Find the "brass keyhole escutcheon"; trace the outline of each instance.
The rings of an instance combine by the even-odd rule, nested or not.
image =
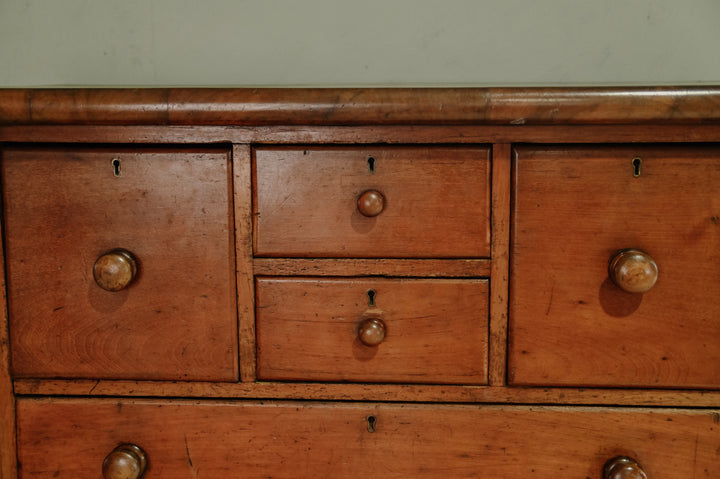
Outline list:
[[[119,158],[115,158],[112,160],[113,174],[116,178],[121,176],[121,161]]]
[[[639,157],[635,157],[632,161],[633,169],[633,176],[637,178],[641,176],[641,169],[643,160]]]
[[[368,307],[372,308],[376,306],[376,299],[377,293],[374,289],[370,289],[367,291],[368,303]]]
[[[367,428],[368,432],[373,433],[375,432],[376,428],[377,420],[376,416],[372,415],[371,415],[366,418],[367,422]]]

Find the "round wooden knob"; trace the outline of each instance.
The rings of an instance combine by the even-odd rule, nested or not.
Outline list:
[[[138,446],[131,444],[123,444],[114,449],[104,460],[102,468],[103,479],[139,479],[145,471],[147,464],[147,457],[144,451]]]
[[[360,325],[358,332],[358,338],[365,345],[373,347],[379,345],[384,340],[386,333],[386,328],[384,323],[381,319],[373,317],[365,319]]]
[[[647,479],[647,476],[641,466],[632,458],[620,456],[621,457],[616,457],[607,462],[604,468],[604,472],[603,479]]]
[[[384,198],[382,194],[375,190],[368,190],[361,194],[357,203],[359,212],[366,217],[373,217],[378,215],[383,211],[384,205]]]
[[[609,274],[612,281],[619,287],[625,291],[633,293],[643,293],[649,291],[658,279],[658,266],[649,254],[644,251],[637,249],[625,249],[618,252],[610,259],[609,266]]]
[[[116,249],[106,253],[97,259],[94,266],[93,271],[94,278],[98,286],[108,291],[119,291],[127,287],[134,279],[137,272],[137,265],[135,257],[128,251],[121,249]]]

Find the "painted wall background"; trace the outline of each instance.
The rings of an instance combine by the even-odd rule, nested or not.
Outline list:
[[[679,84],[720,83],[720,0],[196,0],[0,0],[0,86],[171,86],[175,85],[224,86],[274,85],[280,86],[429,85],[534,85]]]

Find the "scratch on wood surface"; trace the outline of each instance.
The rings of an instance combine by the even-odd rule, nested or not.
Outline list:
[[[549,296],[549,300],[547,308],[545,314],[547,316],[549,316],[552,306],[553,302],[554,288],[554,284],[553,282]]]
[[[193,477],[197,478],[198,477],[198,473],[194,466],[189,448],[188,440],[187,439],[187,435],[184,435],[184,439],[186,448],[186,451],[188,462],[191,468],[193,473]]]
[[[698,448],[699,438],[699,434],[696,434],[694,447],[693,468],[693,478],[697,477],[696,476],[697,467],[697,458]]]
[[[100,380],[96,380],[95,384],[94,384],[90,390],[89,389],[88,395],[92,395],[92,394],[96,387],[100,384]]]

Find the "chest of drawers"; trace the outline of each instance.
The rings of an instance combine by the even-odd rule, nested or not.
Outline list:
[[[653,479],[720,477],[720,180],[720,90],[713,88],[529,88],[519,89],[247,89],[0,90],[0,158],[4,274],[0,352],[0,475],[4,478],[359,478],[544,478]]]

